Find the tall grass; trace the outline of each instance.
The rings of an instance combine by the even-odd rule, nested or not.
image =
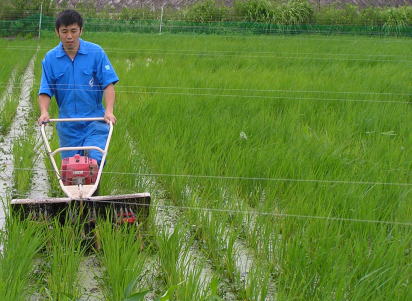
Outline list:
[[[184,227],[178,225],[172,233],[166,230],[162,231],[154,237],[159,256],[160,266],[166,278],[166,285],[168,288],[167,294],[174,300],[204,300],[208,297],[210,292],[204,286],[201,279],[202,266],[199,259],[193,258],[189,251],[190,245],[185,242],[184,233]]]
[[[168,44],[167,51],[112,54],[112,60],[118,68],[123,85],[133,88],[118,88],[119,116],[138,116],[129,122],[131,136],[139,143],[140,149],[153,171],[162,174],[228,176],[256,178],[291,179],[286,181],[198,178],[165,176],[160,178],[176,204],[181,205],[186,186],[195,187],[204,201],[201,206],[223,208],[224,201],[220,191],[225,190],[232,208],[246,208],[273,213],[404,222],[408,221],[408,190],[407,186],[354,183],[359,181],[394,183],[411,181],[407,172],[410,156],[404,150],[411,145],[408,103],[411,89],[404,84],[408,77],[401,65],[409,60],[403,48],[411,42],[405,39],[400,43],[361,38],[324,40],[313,38],[244,38],[160,37],[143,36],[138,39],[142,49],[151,43],[157,43],[157,50]],[[390,298],[395,288],[401,297],[408,297],[409,291],[403,284],[410,280],[409,253],[399,256],[410,243],[412,234],[409,227],[387,226],[377,223],[318,221],[307,218],[266,218],[256,219],[244,228],[238,219],[234,226],[243,230],[239,233],[257,253],[262,265],[268,264],[273,273],[277,273],[276,284],[279,296],[286,298],[329,298],[334,295],[347,294],[354,298]],[[363,281],[377,277],[378,284],[374,290],[367,290]],[[203,50],[202,55],[190,55],[172,49],[186,49],[195,54]],[[340,180],[353,183],[341,184],[321,181]],[[321,182],[297,182],[293,180],[317,180]],[[365,258],[374,263],[371,267],[365,264]],[[400,101],[404,103],[389,103],[385,101]],[[266,241],[260,235],[273,238]],[[117,42],[113,40],[111,47],[116,47]],[[199,228],[205,225],[198,219]],[[382,233],[391,233],[390,239]],[[391,237],[404,237],[400,241]],[[189,40],[192,46],[185,48]]]
[[[27,135],[27,136],[19,138],[18,140],[14,142],[13,149],[14,168],[13,172],[14,184],[14,191],[15,195],[20,196],[24,195],[28,192],[31,187],[31,178],[33,174],[33,170],[32,169],[34,165],[35,153],[34,151],[35,147],[35,138],[32,136]]]
[[[96,235],[101,242],[101,261],[105,269],[105,274],[103,279],[106,299],[115,301],[119,300],[135,300],[131,298],[139,294],[144,294],[145,288],[141,287],[137,287],[138,280],[141,275],[143,267],[147,260],[147,255],[143,248],[143,243],[139,235],[139,228],[125,224],[121,225],[113,225],[111,220],[105,221],[100,221],[96,229]]]
[[[199,286],[199,269],[187,275],[187,248],[194,244],[192,236],[182,236],[189,225],[205,254],[212,260],[219,276],[230,275],[232,283],[240,282],[234,268],[233,241],[238,238],[256,254],[256,276],[237,293],[237,298],[258,299],[268,293],[270,287],[261,285],[273,280],[278,299],[345,299],[410,300],[411,265],[410,244],[412,240],[412,228],[390,222],[410,222],[410,186],[396,183],[410,183],[410,154],[406,151],[411,147],[410,100],[409,72],[403,66],[410,63],[408,50],[411,42],[407,39],[337,38],[324,39],[317,37],[246,37],[125,35],[119,36],[89,34],[84,38],[103,44],[122,80],[117,87],[117,102],[116,111],[119,121],[109,156],[106,171],[140,172],[138,160],[143,159],[154,173],[166,175],[155,178],[166,188],[167,205],[205,207],[223,211],[208,222],[206,213],[199,214],[182,209],[181,223],[172,235],[158,228],[153,237],[166,285],[178,300],[204,297]],[[108,174],[103,187],[107,192],[130,192],[142,189],[148,185],[134,175]],[[126,127],[131,140],[138,144],[139,158],[123,140],[126,135]],[[123,297],[128,283],[117,280],[119,294]],[[196,202],[186,197],[189,187],[196,195]],[[223,178],[192,177],[197,176],[227,176]],[[108,259],[105,266],[110,266],[115,259]],[[111,159],[111,154],[116,154],[119,160]]]
[[[0,233],[0,243],[3,247],[0,253],[0,296],[1,300],[23,300],[28,297],[30,292],[29,283],[32,280],[37,281],[33,277],[33,260],[44,245],[46,238],[46,230],[43,225],[29,221],[21,221],[18,217],[9,215],[7,218],[5,231]]]
[[[51,235],[50,240],[47,245],[47,254],[46,261],[49,265],[49,269],[46,277],[47,285],[45,289],[45,294],[52,300],[78,300],[81,294],[78,283],[78,273],[79,265],[85,252],[87,245],[83,243],[84,237],[83,232],[84,226],[79,217],[75,218],[74,223],[70,215],[67,215],[65,224],[61,224],[59,218],[54,219],[49,230]],[[76,211],[74,216],[79,216]]]
[[[7,42],[4,40],[0,40],[0,44],[1,48],[0,53],[3,57],[8,58],[2,64],[0,68],[0,134],[5,135],[9,132],[11,124],[13,121],[16,113],[16,109],[20,99],[20,95],[22,88],[23,73],[35,51],[35,49],[26,48],[31,44],[26,41]],[[11,90],[7,91],[9,87],[11,84]]]

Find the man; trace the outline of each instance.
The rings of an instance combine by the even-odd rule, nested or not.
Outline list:
[[[50,120],[48,111],[51,99],[54,95],[58,105],[60,118],[99,117],[104,117],[105,122],[62,122],[56,124],[61,147],[84,146],[97,146],[104,149],[107,139],[109,128],[107,123],[116,123],[116,118],[113,113],[115,98],[114,86],[119,80],[107,56],[100,46],[80,39],[83,29],[83,21],[81,15],[76,10],[63,10],[57,17],[55,24],[55,31],[61,42],[54,48],[47,53],[42,63],[42,75],[38,99],[40,110],[39,125]],[[102,157],[100,152],[91,149],[88,155],[100,164]],[[62,158],[74,156],[78,151],[62,151]],[[103,96],[105,101],[105,109],[102,103]]]

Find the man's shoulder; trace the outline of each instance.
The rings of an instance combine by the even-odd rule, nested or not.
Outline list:
[[[61,46],[59,43],[58,45],[48,51],[45,55],[45,61],[46,59],[48,60],[56,57],[56,55],[59,51],[59,49]]]
[[[81,47],[84,47],[84,50],[93,54],[100,53],[104,52],[102,47],[99,45],[92,42],[87,41],[83,40],[81,42]]]

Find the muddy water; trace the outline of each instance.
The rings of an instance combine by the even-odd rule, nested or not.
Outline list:
[[[3,203],[0,207],[0,230],[4,230],[6,210],[7,206],[5,203],[9,198],[12,189],[13,163],[13,159],[12,152],[14,141],[18,138],[24,135],[26,129],[28,124],[29,114],[32,108],[30,94],[33,86],[34,76],[33,69],[34,71],[34,65],[35,55],[34,55],[27,67],[23,76],[21,93],[17,109],[15,118],[11,126],[11,130],[0,142],[0,196]],[[0,245],[0,251],[2,248]]]
[[[99,281],[102,277],[102,270],[100,267],[100,263],[96,256],[97,255],[91,255],[84,258],[80,265],[79,270],[79,282],[81,289],[82,297],[78,300],[85,301],[94,301],[105,300],[100,285]]]

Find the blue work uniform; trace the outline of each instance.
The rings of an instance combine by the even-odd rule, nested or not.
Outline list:
[[[59,110],[59,118],[99,117],[103,117],[105,112],[102,102],[103,96],[103,90],[110,84],[115,84],[119,80],[106,54],[100,46],[80,39],[80,46],[76,55],[73,60],[67,55],[61,43],[47,53],[42,63],[42,75],[39,94],[46,94],[51,98],[54,96],[57,102]],[[57,129],[61,147],[86,146],[97,146],[104,149],[107,139],[109,128],[105,122],[93,121],[95,122],[58,122]],[[88,155],[92,158],[97,160],[99,164],[102,158],[102,152],[91,150]],[[66,151],[62,153],[62,158],[70,157],[77,153],[83,153],[76,151]]]

